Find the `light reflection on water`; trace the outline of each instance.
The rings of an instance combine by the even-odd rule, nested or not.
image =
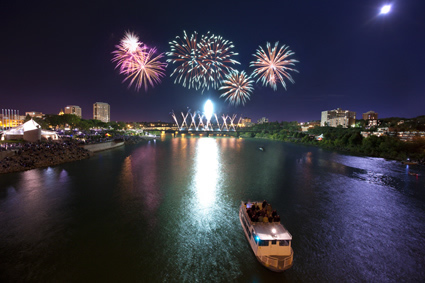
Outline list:
[[[194,174],[193,193],[197,196],[194,199],[194,210],[203,215],[196,215],[197,218],[207,216],[213,212],[212,207],[217,206],[216,199],[217,190],[222,189],[218,185],[220,178],[220,169],[219,165],[220,163],[217,143],[215,139],[203,138],[198,141],[196,151],[194,169]]]
[[[226,147],[229,143],[229,139],[221,139],[203,138],[195,139],[191,138],[172,142],[181,144],[183,151],[183,155],[189,158],[184,158],[189,175],[188,186],[180,189],[184,191],[182,200],[174,212],[177,216],[177,221],[173,222],[178,227],[177,234],[172,234],[170,241],[174,241],[173,247],[169,252],[176,255],[169,261],[167,276],[178,274],[176,278],[166,276],[166,280],[191,281],[195,278],[201,282],[218,280],[218,278],[235,278],[240,272],[237,264],[228,264],[237,262],[236,257],[226,246],[234,242],[234,238],[227,232],[238,228],[234,221],[235,213],[228,209],[231,205],[223,190],[222,154],[220,150],[221,146]],[[190,151],[192,155],[186,155],[186,150]]]

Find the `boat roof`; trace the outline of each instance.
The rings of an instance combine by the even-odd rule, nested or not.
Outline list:
[[[253,223],[253,227],[255,231],[255,232],[259,237],[262,240],[292,240],[292,236],[285,228],[282,224],[277,222],[267,223],[259,223],[255,222],[257,223]],[[275,229],[274,231],[272,230]]]

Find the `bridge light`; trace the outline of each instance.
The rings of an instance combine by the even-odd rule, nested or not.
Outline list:
[[[212,100],[207,100],[204,107],[205,117],[208,119],[206,120],[210,120],[213,114],[213,105],[211,101]]]

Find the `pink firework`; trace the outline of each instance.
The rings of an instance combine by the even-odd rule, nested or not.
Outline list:
[[[243,106],[248,98],[249,101],[251,93],[253,89],[252,85],[254,81],[243,71],[240,74],[236,69],[226,76],[226,79],[222,83],[223,85],[218,89],[227,91],[219,96],[222,97],[226,97],[225,101],[229,100],[229,104],[237,105],[241,103]]]
[[[256,67],[252,75],[254,77],[258,76],[257,83],[260,79],[266,87],[269,85],[275,90],[277,89],[277,84],[279,81],[286,90],[285,78],[289,80],[290,82],[295,83],[291,75],[288,71],[293,71],[298,72],[298,71],[290,67],[296,65],[294,63],[299,62],[294,59],[289,59],[287,58],[295,53],[287,49],[290,47],[283,45],[278,51],[278,46],[279,42],[276,42],[274,47],[272,49],[269,43],[267,41],[267,51],[266,53],[260,45],[257,50],[256,54],[252,54],[258,59],[250,63],[250,67]]]
[[[152,86],[161,82],[161,79],[165,74],[166,63],[159,61],[160,58],[164,57],[164,54],[162,53],[155,57],[156,48],[149,48],[141,42],[139,40],[137,36],[127,31],[120,44],[116,46],[117,49],[113,52],[114,56],[112,61],[117,63],[116,68],[119,68],[120,74],[127,76],[123,81],[130,80],[129,87],[134,83],[137,91],[144,85],[146,92],[148,88],[148,84]]]
[[[131,68],[131,64],[135,63],[134,62],[134,57],[139,57],[145,55],[147,47],[143,43],[139,41],[139,38],[135,34],[128,31],[120,42],[120,44],[116,46],[116,50],[111,53],[114,54],[112,61],[117,63],[116,68],[120,68],[120,73],[123,73],[126,69]]]
[[[127,76],[123,81],[130,80],[129,87],[134,83],[137,91],[144,85],[146,92],[148,88],[148,84],[154,87],[155,84],[159,84],[161,81],[161,77],[165,77],[165,68],[167,67],[167,63],[161,62],[159,59],[165,56],[163,53],[155,56],[156,48],[152,48],[138,56],[133,56],[132,63],[127,65],[129,66],[125,69],[119,73],[124,74]]]

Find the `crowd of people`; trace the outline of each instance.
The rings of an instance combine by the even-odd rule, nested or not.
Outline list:
[[[44,142],[28,143],[16,144],[13,151],[15,153],[4,158],[0,162],[0,173],[18,172],[35,168],[51,166],[67,162],[85,159],[90,157],[91,153],[87,150],[81,147],[75,142],[71,140],[54,141]]]
[[[268,202],[264,200],[262,203],[257,203],[257,202],[249,204],[246,204],[248,216],[249,216],[252,222],[261,222],[265,223],[274,222],[280,222],[280,217],[277,213],[277,211],[272,209],[271,205],[267,203]]]

